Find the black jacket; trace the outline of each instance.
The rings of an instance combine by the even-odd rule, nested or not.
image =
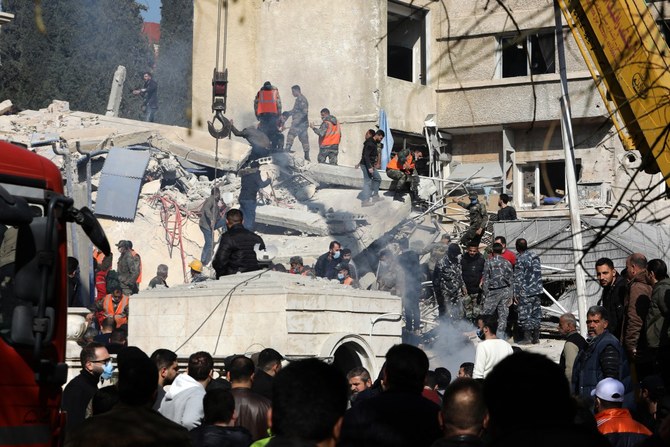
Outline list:
[[[461,259],[462,273],[468,294],[478,293],[480,288],[480,284],[484,268],[485,260],[481,253],[477,253],[477,256],[472,257],[467,254],[464,254]]]
[[[86,411],[88,404],[98,389],[97,385],[101,377],[92,374],[83,369],[78,376],[77,376],[68,383],[63,392],[61,408],[67,412],[67,421],[66,430],[69,431],[77,427],[85,420]]]
[[[377,159],[378,154],[376,141],[374,141],[373,137],[369,137],[371,138],[366,139],[364,143],[360,164],[364,166],[368,169],[375,166]]]
[[[460,435],[458,436],[454,436],[447,438],[443,438],[436,441],[431,447],[483,447],[485,442],[479,437],[471,435]]]
[[[603,289],[601,297],[597,304],[601,305],[607,309],[609,317],[608,331],[617,337],[619,337],[622,332],[622,328],[624,313],[624,300],[626,292],[626,280],[623,275],[617,274],[616,278],[611,286],[602,287]]]
[[[267,437],[268,424],[267,415],[271,407],[271,403],[269,400],[247,388],[233,388],[231,391],[235,401],[235,410],[238,416],[237,425],[244,427],[251,433],[252,440],[255,441]]]
[[[332,279],[336,278],[338,273],[336,267],[342,260],[341,256],[336,259],[330,259],[330,252],[326,252],[318,258],[315,264],[314,270],[317,277]]]
[[[251,390],[256,393],[272,401],[272,393],[273,383],[274,377],[269,375],[264,371],[258,367],[255,372]]]
[[[207,425],[194,428],[189,434],[193,447],[248,447],[252,442],[251,435],[247,429],[243,427],[225,427],[213,425]]]
[[[339,446],[344,447],[383,446],[393,447],[397,446],[428,447],[443,435],[439,425],[438,416],[440,409],[438,405],[423,397],[420,392],[416,393],[388,390],[353,407],[345,414]]]
[[[265,249],[265,245],[263,239],[256,234],[244,228],[242,224],[236,224],[231,227],[221,237],[218,248],[213,260],[212,265],[216,272],[217,279],[222,276],[234,274],[240,272],[247,272],[261,269],[254,248],[256,244],[260,244],[260,250]]]

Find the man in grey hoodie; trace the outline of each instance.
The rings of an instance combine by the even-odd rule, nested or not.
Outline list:
[[[209,353],[201,351],[193,354],[189,357],[187,373],[178,375],[167,392],[160,406],[159,412],[164,416],[190,430],[200,425],[204,416],[203,399],[206,393],[205,388],[212,379],[213,365],[213,358]]]

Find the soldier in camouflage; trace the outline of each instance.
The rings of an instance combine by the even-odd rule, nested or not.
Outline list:
[[[472,242],[479,244],[488,223],[488,217],[486,207],[484,204],[479,202],[477,194],[472,193],[469,195],[470,203],[459,201],[458,205],[468,210],[468,215],[470,224],[465,233],[461,236],[460,245],[466,247]]]
[[[427,263],[427,267],[430,273],[432,274],[438,261],[442,259],[446,253],[448,247],[451,242],[451,236],[447,233],[443,233],[440,240],[430,244],[421,252],[421,257],[429,253],[429,259]]]
[[[123,294],[130,296],[131,295],[138,292],[138,282],[141,272],[141,263],[140,256],[132,250],[132,242],[127,240],[121,240],[116,244],[121,254],[117,262],[117,267],[118,279],[120,283]]]
[[[516,244],[517,254],[517,261],[515,266],[514,279],[514,299],[518,306],[518,322],[524,332],[524,339],[519,344],[539,343],[540,324],[542,315],[541,308],[541,296],[543,292],[543,286],[541,272],[541,262],[539,257],[528,250],[526,239],[517,239]]]
[[[511,263],[502,256],[503,248],[502,244],[498,243],[494,243],[492,247],[493,257],[486,262],[483,273],[483,281],[482,286],[484,295],[483,308],[483,314],[488,315],[494,315],[497,313],[499,325],[496,332],[497,338],[506,339],[505,333],[509,311],[509,307],[512,302],[512,286],[514,278],[513,269]]]
[[[433,285],[434,291],[438,305],[438,312],[440,317],[447,317],[451,319],[460,319],[464,318],[465,313],[461,296],[464,285],[459,257],[461,253],[460,247],[456,244],[450,244],[447,249],[447,253],[437,263],[433,273]]]
[[[294,85],[292,88],[292,94],[296,99],[292,110],[288,111],[291,115],[291,126],[288,133],[286,141],[285,151],[292,152],[291,148],[295,138],[297,136],[303,148],[305,161],[310,161],[310,149],[308,135],[307,131],[309,126],[308,119],[308,101],[302,93],[299,85]]]

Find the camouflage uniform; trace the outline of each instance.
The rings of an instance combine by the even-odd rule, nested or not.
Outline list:
[[[309,155],[310,151],[309,141],[307,132],[308,126],[308,102],[304,95],[299,93],[295,101],[294,108],[290,111],[292,116],[291,126],[288,133],[286,141],[285,151],[290,151],[296,135],[302,145],[306,161],[310,159]]]
[[[137,279],[140,273],[140,262],[139,255],[134,256],[129,249],[120,255],[117,265],[118,279],[122,288],[123,294],[130,295],[137,292]]]
[[[319,152],[316,160],[320,163],[326,163],[326,159],[328,159],[328,163],[333,165],[337,165],[338,157],[339,143],[334,145],[322,146],[319,147]],[[314,127],[313,129],[315,133],[321,137],[325,137],[328,130],[328,125],[325,121],[330,121],[333,125],[337,125],[337,118],[331,115],[329,115],[324,118],[322,123],[319,128]]]
[[[430,271],[433,272],[437,264],[445,255],[447,251],[448,244],[440,241],[431,244],[423,250],[421,254],[422,256],[426,254],[430,253],[429,258],[427,264]]]
[[[526,331],[531,331],[539,329],[542,315],[541,309],[540,298],[543,292],[543,286],[541,272],[541,265],[540,258],[529,250],[518,254],[514,275],[514,294],[518,301],[518,322],[522,329]]]
[[[486,206],[478,201],[475,203],[458,202],[458,205],[468,210],[470,225],[466,231],[461,237],[459,244],[462,246],[467,246],[472,240],[479,242],[483,234],[477,235],[476,231],[481,228],[485,230],[488,223],[488,219]]]
[[[433,275],[433,285],[438,305],[439,316],[446,316],[452,319],[463,319],[465,312],[461,296],[464,285],[462,274],[461,263],[456,260],[450,259],[449,255],[445,255],[442,259],[437,262]]]
[[[511,263],[500,255],[495,255],[486,262],[483,273],[483,284],[482,286],[484,294],[483,309],[483,314],[494,315],[497,313],[498,319],[498,329],[496,334],[501,338],[505,339],[505,334],[510,305],[512,300],[512,286],[514,278],[513,269]]]

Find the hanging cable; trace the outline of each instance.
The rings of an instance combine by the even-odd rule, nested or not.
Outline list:
[[[215,148],[215,156],[214,179],[216,180],[218,173],[218,154],[219,140],[230,135],[231,125],[229,121],[223,114],[226,110],[227,88],[228,81],[226,64],[227,46],[228,4],[228,0],[218,0],[217,36],[215,62],[212,81],[212,110],[214,114],[212,121],[208,121],[208,132],[216,139]],[[223,67],[219,70],[220,66],[221,44],[221,30],[222,26],[221,19],[223,8],[225,7],[225,16],[223,26],[224,30],[223,53]]]

